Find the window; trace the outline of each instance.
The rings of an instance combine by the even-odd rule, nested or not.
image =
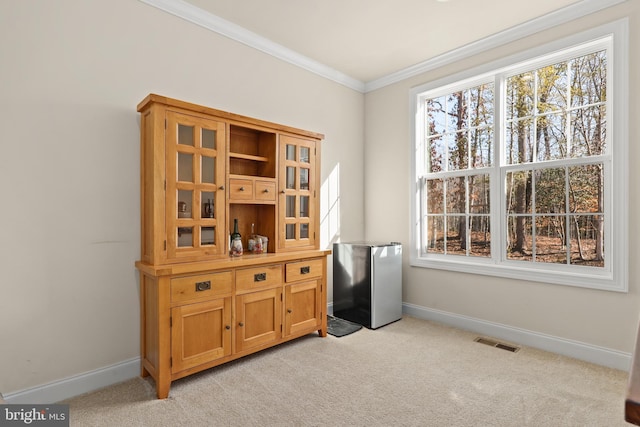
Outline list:
[[[484,67],[416,88],[411,93],[414,113],[413,225],[412,265],[619,291],[627,291],[627,187],[626,42],[627,22],[620,21]]]

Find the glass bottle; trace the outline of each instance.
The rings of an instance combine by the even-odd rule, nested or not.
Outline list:
[[[234,230],[231,236],[231,256],[241,256],[243,253],[243,248],[242,244],[241,235],[238,228],[238,219],[234,219]]]
[[[255,247],[255,238],[254,225],[252,222],[251,227],[251,234],[248,240],[248,248],[247,248],[249,252],[253,252]]]

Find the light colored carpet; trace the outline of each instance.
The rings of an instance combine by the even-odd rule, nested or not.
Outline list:
[[[69,400],[71,426],[405,426],[625,426],[624,413],[627,373],[524,347],[515,353],[474,342],[475,334],[414,318],[406,318],[377,330],[362,329],[349,336],[320,338],[314,334],[175,382],[167,400],[156,400],[153,380],[138,378]]]

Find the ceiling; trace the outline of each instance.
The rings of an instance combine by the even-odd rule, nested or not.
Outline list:
[[[421,73],[427,70],[538,32],[628,0],[329,0],[139,0],[145,3],[359,91],[367,92]]]
[[[363,82],[369,82],[500,32],[583,1],[579,0],[392,0],[185,0],[195,6],[242,27],[267,39]]]

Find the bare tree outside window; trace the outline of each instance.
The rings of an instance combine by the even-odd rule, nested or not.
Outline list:
[[[427,151],[427,170],[433,175],[442,174],[426,181],[427,229],[425,251],[429,253],[485,257],[490,257],[491,230],[490,225],[490,189],[489,174],[479,172],[493,166],[494,145],[493,114],[494,92],[492,83],[487,83],[426,101]]]
[[[506,140],[507,164],[531,166],[507,174],[507,197],[509,201],[507,216],[508,231],[506,258],[514,260],[604,267],[603,204],[604,188],[602,160],[597,157],[605,153],[606,119],[606,52],[601,51],[513,76],[507,79],[506,124],[508,130]]]
[[[491,223],[491,189],[500,188],[504,195],[503,219],[505,228],[502,257],[507,260],[598,267],[604,267],[605,252],[604,165],[602,157],[606,152],[606,106],[607,56],[604,50],[506,77],[504,83],[503,120],[495,117],[495,89],[493,81],[425,100],[425,176],[423,196],[424,237],[423,253],[481,257],[492,257],[491,229],[499,225]],[[502,158],[495,164],[495,123],[503,127]],[[500,169],[501,183],[492,182],[491,169]]]

